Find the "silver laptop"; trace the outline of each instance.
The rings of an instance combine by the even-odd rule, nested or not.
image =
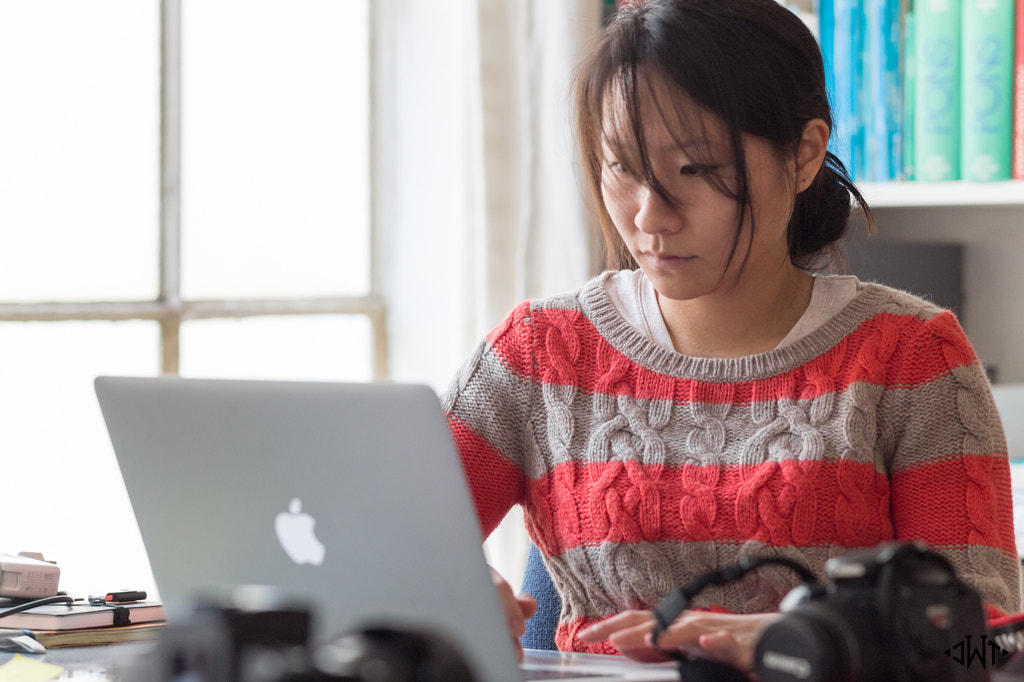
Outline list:
[[[482,552],[481,535],[460,464],[436,395],[428,387],[396,384],[353,384],[112,377],[99,377],[94,385],[147,551],[160,595],[172,620],[183,605],[207,591],[240,585],[272,585],[312,606],[315,638],[322,640],[372,624],[428,629],[447,638],[462,652],[478,680],[501,681],[522,679],[502,613]],[[586,657],[574,667],[579,674],[610,672],[622,679],[679,679],[672,669],[619,663],[606,669]],[[529,668],[546,668],[543,655]],[[532,678],[545,679],[534,669]]]

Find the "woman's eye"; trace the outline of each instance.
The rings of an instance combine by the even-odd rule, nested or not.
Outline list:
[[[680,168],[680,175],[685,176],[697,176],[705,174],[708,170],[706,166],[694,164],[688,164],[690,165],[685,165]]]
[[[625,163],[616,161],[609,161],[606,166],[612,177],[616,178],[620,182],[627,182],[635,179],[635,175]]]

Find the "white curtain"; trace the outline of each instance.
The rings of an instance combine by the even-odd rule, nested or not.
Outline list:
[[[602,0],[375,0],[373,149],[374,159],[375,283],[389,304],[389,360],[394,380],[426,382],[441,392],[473,347],[521,300],[575,289],[597,270],[596,238],[578,179],[570,115],[570,80],[575,63],[599,29]],[[517,585],[526,548],[521,517],[514,515],[487,542],[488,559]]]

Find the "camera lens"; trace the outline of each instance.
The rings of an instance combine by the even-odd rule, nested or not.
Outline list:
[[[821,611],[811,604],[805,604],[788,613],[767,628],[758,642],[755,657],[758,678],[763,682],[838,682],[855,679],[849,646],[845,632],[846,626],[831,614]]]

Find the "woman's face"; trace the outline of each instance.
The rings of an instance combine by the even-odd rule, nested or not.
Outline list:
[[[675,121],[672,108],[658,106],[653,97],[642,98],[640,109],[645,145],[655,177],[676,202],[670,204],[635,176],[628,160],[617,158],[609,141],[616,133],[616,121],[622,119],[614,97],[610,97],[604,137],[601,185],[604,204],[623,242],[660,295],[673,300],[689,300],[720,292],[736,291],[732,285],[762,281],[789,266],[787,227],[794,203],[794,162],[783,163],[768,140],[745,134],[743,140],[755,230],[751,241],[751,215],[745,215],[736,241],[741,205],[707,181],[713,172],[734,195],[739,183],[727,129],[719,118],[696,107],[698,125],[669,124]],[[657,94],[659,102],[668,102],[664,87]]]

